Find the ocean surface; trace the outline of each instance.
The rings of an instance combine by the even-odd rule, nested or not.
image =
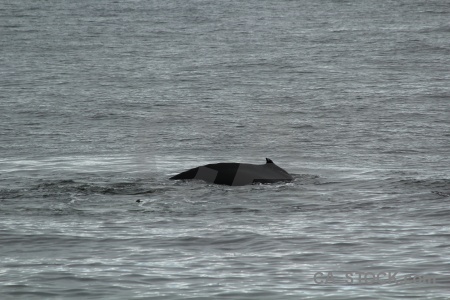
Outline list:
[[[0,299],[450,299],[450,4],[448,0],[348,1],[331,0],[165,1],[161,0],[87,1],[4,0],[0,4]],[[295,176],[292,183],[235,187],[167,180],[170,176],[196,166],[218,162],[265,163],[266,156]]]

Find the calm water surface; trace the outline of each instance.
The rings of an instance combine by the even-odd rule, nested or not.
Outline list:
[[[448,299],[450,278],[450,101],[450,4],[445,0],[381,1],[207,1],[32,1],[2,1],[0,11],[0,299]],[[169,176],[198,165],[225,161],[263,164],[267,156],[296,177],[293,183],[236,187],[215,186],[200,182],[169,182]],[[416,275],[416,281],[404,280]]]

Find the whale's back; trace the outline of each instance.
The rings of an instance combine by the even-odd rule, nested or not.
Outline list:
[[[222,163],[210,164],[190,169],[174,176],[170,178],[175,180],[196,179],[203,180],[210,183],[234,186],[247,185],[257,183],[273,183],[283,181],[288,182],[293,180],[292,176],[283,169],[274,164],[270,159],[266,159],[267,163],[262,165],[247,164],[241,163]]]

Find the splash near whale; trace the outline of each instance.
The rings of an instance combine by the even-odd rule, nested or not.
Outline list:
[[[277,165],[270,159],[266,157],[266,163],[261,165],[248,164],[242,163],[219,163],[206,165],[187,170],[172,177],[169,179],[176,180],[184,180],[193,179],[202,180],[210,183],[233,186],[251,185],[257,183],[265,183],[288,182],[292,181],[293,177],[286,171]]]

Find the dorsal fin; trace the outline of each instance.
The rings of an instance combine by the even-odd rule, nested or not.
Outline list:
[[[267,158],[266,159],[266,163],[273,163],[273,161],[271,159]]]

